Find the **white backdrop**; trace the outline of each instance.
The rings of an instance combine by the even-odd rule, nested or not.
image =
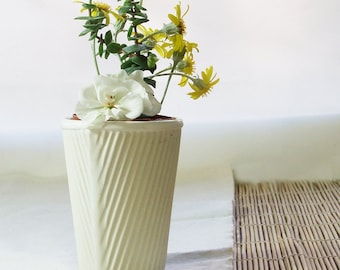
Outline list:
[[[188,31],[187,39],[198,42],[201,51],[197,58],[197,71],[210,64],[214,65],[221,80],[209,97],[195,102],[186,97],[186,90],[173,85],[172,90],[164,106],[163,113],[182,117],[185,121],[220,120],[235,118],[240,118],[333,113],[340,112],[338,104],[340,97],[340,16],[340,2],[336,0],[276,0],[218,0],[202,1],[186,0],[182,2],[183,9],[189,3],[191,7],[189,14],[185,17]],[[2,35],[0,47],[1,68],[0,79],[0,89],[1,93],[0,110],[1,131],[8,133],[19,131],[58,131],[60,118],[72,113],[79,89],[90,82],[95,72],[92,62],[89,45],[85,38],[77,38],[78,34],[81,30],[81,23],[72,19],[79,15],[79,5],[70,0],[17,0],[7,2],[1,17],[0,31]],[[149,8],[151,21],[150,25],[158,26],[165,22],[168,13],[173,13],[173,7],[178,1],[144,0],[145,5]]]

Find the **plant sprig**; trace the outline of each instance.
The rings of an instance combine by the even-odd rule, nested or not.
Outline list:
[[[163,103],[171,81],[176,75],[181,78],[179,85],[184,87],[189,81],[189,85],[193,91],[188,93],[194,100],[209,93],[214,85],[219,81],[213,73],[212,67],[206,68],[206,70],[201,72],[201,76],[195,74],[195,63],[193,59],[194,51],[198,52],[198,45],[184,39],[186,28],[183,18],[188,10],[182,15],[180,3],[175,6],[176,13],[168,16],[170,22],[164,25],[160,30],[147,28],[146,25],[149,21],[147,10],[143,5],[143,1],[131,0],[123,0],[123,3],[114,10],[108,4],[97,2],[88,2],[76,1],[82,4],[82,11],[87,11],[89,15],[76,17],[75,19],[83,21],[83,31],[78,35],[83,36],[89,36],[89,41],[92,41],[93,51],[97,73],[100,74],[97,59],[97,57],[107,59],[112,55],[116,55],[120,61],[120,68],[124,70],[129,74],[139,70],[150,72],[151,74],[144,77],[145,82],[156,88],[156,77],[168,76],[166,87],[164,91],[161,104]],[[156,72],[158,67],[159,57],[170,60],[169,67]],[[111,24],[111,18],[115,20]]]

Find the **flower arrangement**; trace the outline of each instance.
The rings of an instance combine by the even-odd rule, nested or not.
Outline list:
[[[189,10],[189,6],[183,14],[180,3],[175,6],[175,14],[168,14],[169,21],[159,29],[153,29],[146,26],[149,20],[146,9],[143,5],[143,0],[117,0],[117,7],[113,8],[107,3],[88,1],[89,2],[75,1],[82,5],[81,11],[86,12],[84,16],[74,18],[83,21],[84,29],[79,36],[88,36],[91,43],[97,74],[92,85],[82,90],[76,108],[77,117],[90,123],[96,123],[111,120],[131,120],[154,116],[159,113],[169,88],[170,83],[175,77],[179,78],[179,86],[183,87],[189,85],[192,91],[187,94],[194,100],[207,95],[219,81],[211,66],[202,71],[200,76],[195,73],[194,53],[198,53],[198,44],[185,39],[186,29],[184,17]],[[117,74],[101,75],[98,63],[98,58],[108,59],[113,55],[117,56],[121,70]],[[162,77],[167,77],[164,91],[160,102],[155,98],[153,89],[156,88],[156,80]],[[169,63],[162,66],[160,59]]]

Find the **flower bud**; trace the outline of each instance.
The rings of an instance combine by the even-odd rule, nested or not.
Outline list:
[[[177,64],[176,68],[178,71],[182,71],[183,72],[185,68],[186,68],[190,65],[189,64],[187,60],[183,60],[181,61]]]
[[[200,78],[197,78],[192,80],[194,84],[198,89],[202,90],[207,88],[208,86],[204,80]]]
[[[179,33],[180,29],[174,24],[172,23],[168,23],[170,24],[164,24],[163,28],[160,31],[168,35],[173,35]]]
[[[152,68],[155,67],[156,64],[159,59],[158,58],[155,54],[151,53],[147,58],[147,63],[148,67]]]

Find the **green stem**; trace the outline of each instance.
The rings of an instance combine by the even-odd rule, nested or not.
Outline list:
[[[163,32],[159,30],[159,31],[154,32],[151,34],[143,38],[140,42],[141,43],[142,43],[146,40],[158,34],[162,33]]]
[[[162,73],[173,69],[170,67],[168,68],[166,68],[160,71],[157,71],[159,72],[153,74],[149,76],[147,76],[147,78],[152,79],[152,78],[162,76]],[[168,75],[171,73],[165,73],[163,74],[168,74]]]
[[[170,68],[166,68],[150,76],[147,76],[147,78],[151,79],[157,77],[164,76],[168,76],[168,78],[164,92],[160,103],[163,104],[164,101],[167,94],[170,83],[173,75],[187,77],[192,80],[193,78],[183,73],[174,72],[174,71],[176,68],[177,64],[175,64]],[[168,71],[170,70],[170,72],[166,73],[162,73]]]
[[[100,75],[100,72],[97,58],[96,49],[96,39],[94,39],[93,42],[92,46],[93,54],[94,61],[97,74],[98,75]]]
[[[170,83],[171,80],[174,73],[173,71],[175,70],[176,66],[175,64],[172,68],[170,73],[169,74],[169,75],[166,85],[163,95],[163,96],[160,103],[163,104],[164,101],[167,94]],[[162,76],[162,74],[161,74],[157,76]]]
[[[99,67],[97,59],[96,48],[96,39],[94,39],[92,45],[92,50],[94,62],[97,74],[98,75],[100,75]],[[91,14],[91,10],[89,10],[89,16],[92,17]],[[92,4],[92,0],[89,0],[89,4],[91,5]]]
[[[147,78],[151,78],[163,76],[168,76],[168,78],[165,90],[162,98],[160,103],[163,104],[164,101],[169,87],[172,76],[180,76],[185,77],[191,80],[192,81],[194,81],[195,78],[191,77],[191,76],[184,73],[173,72],[175,69],[175,67],[173,67],[170,73],[156,74],[152,75],[154,76],[150,76]]]
[[[192,82],[194,79],[196,79],[191,76],[184,73],[175,72],[171,72],[169,73],[165,73],[161,74],[157,73],[151,76],[146,77],[150,79],[151,79],[155,77],[167,76],[171,77],[169,76],[173,76],[172,75],[185,77],[191,80]]]

